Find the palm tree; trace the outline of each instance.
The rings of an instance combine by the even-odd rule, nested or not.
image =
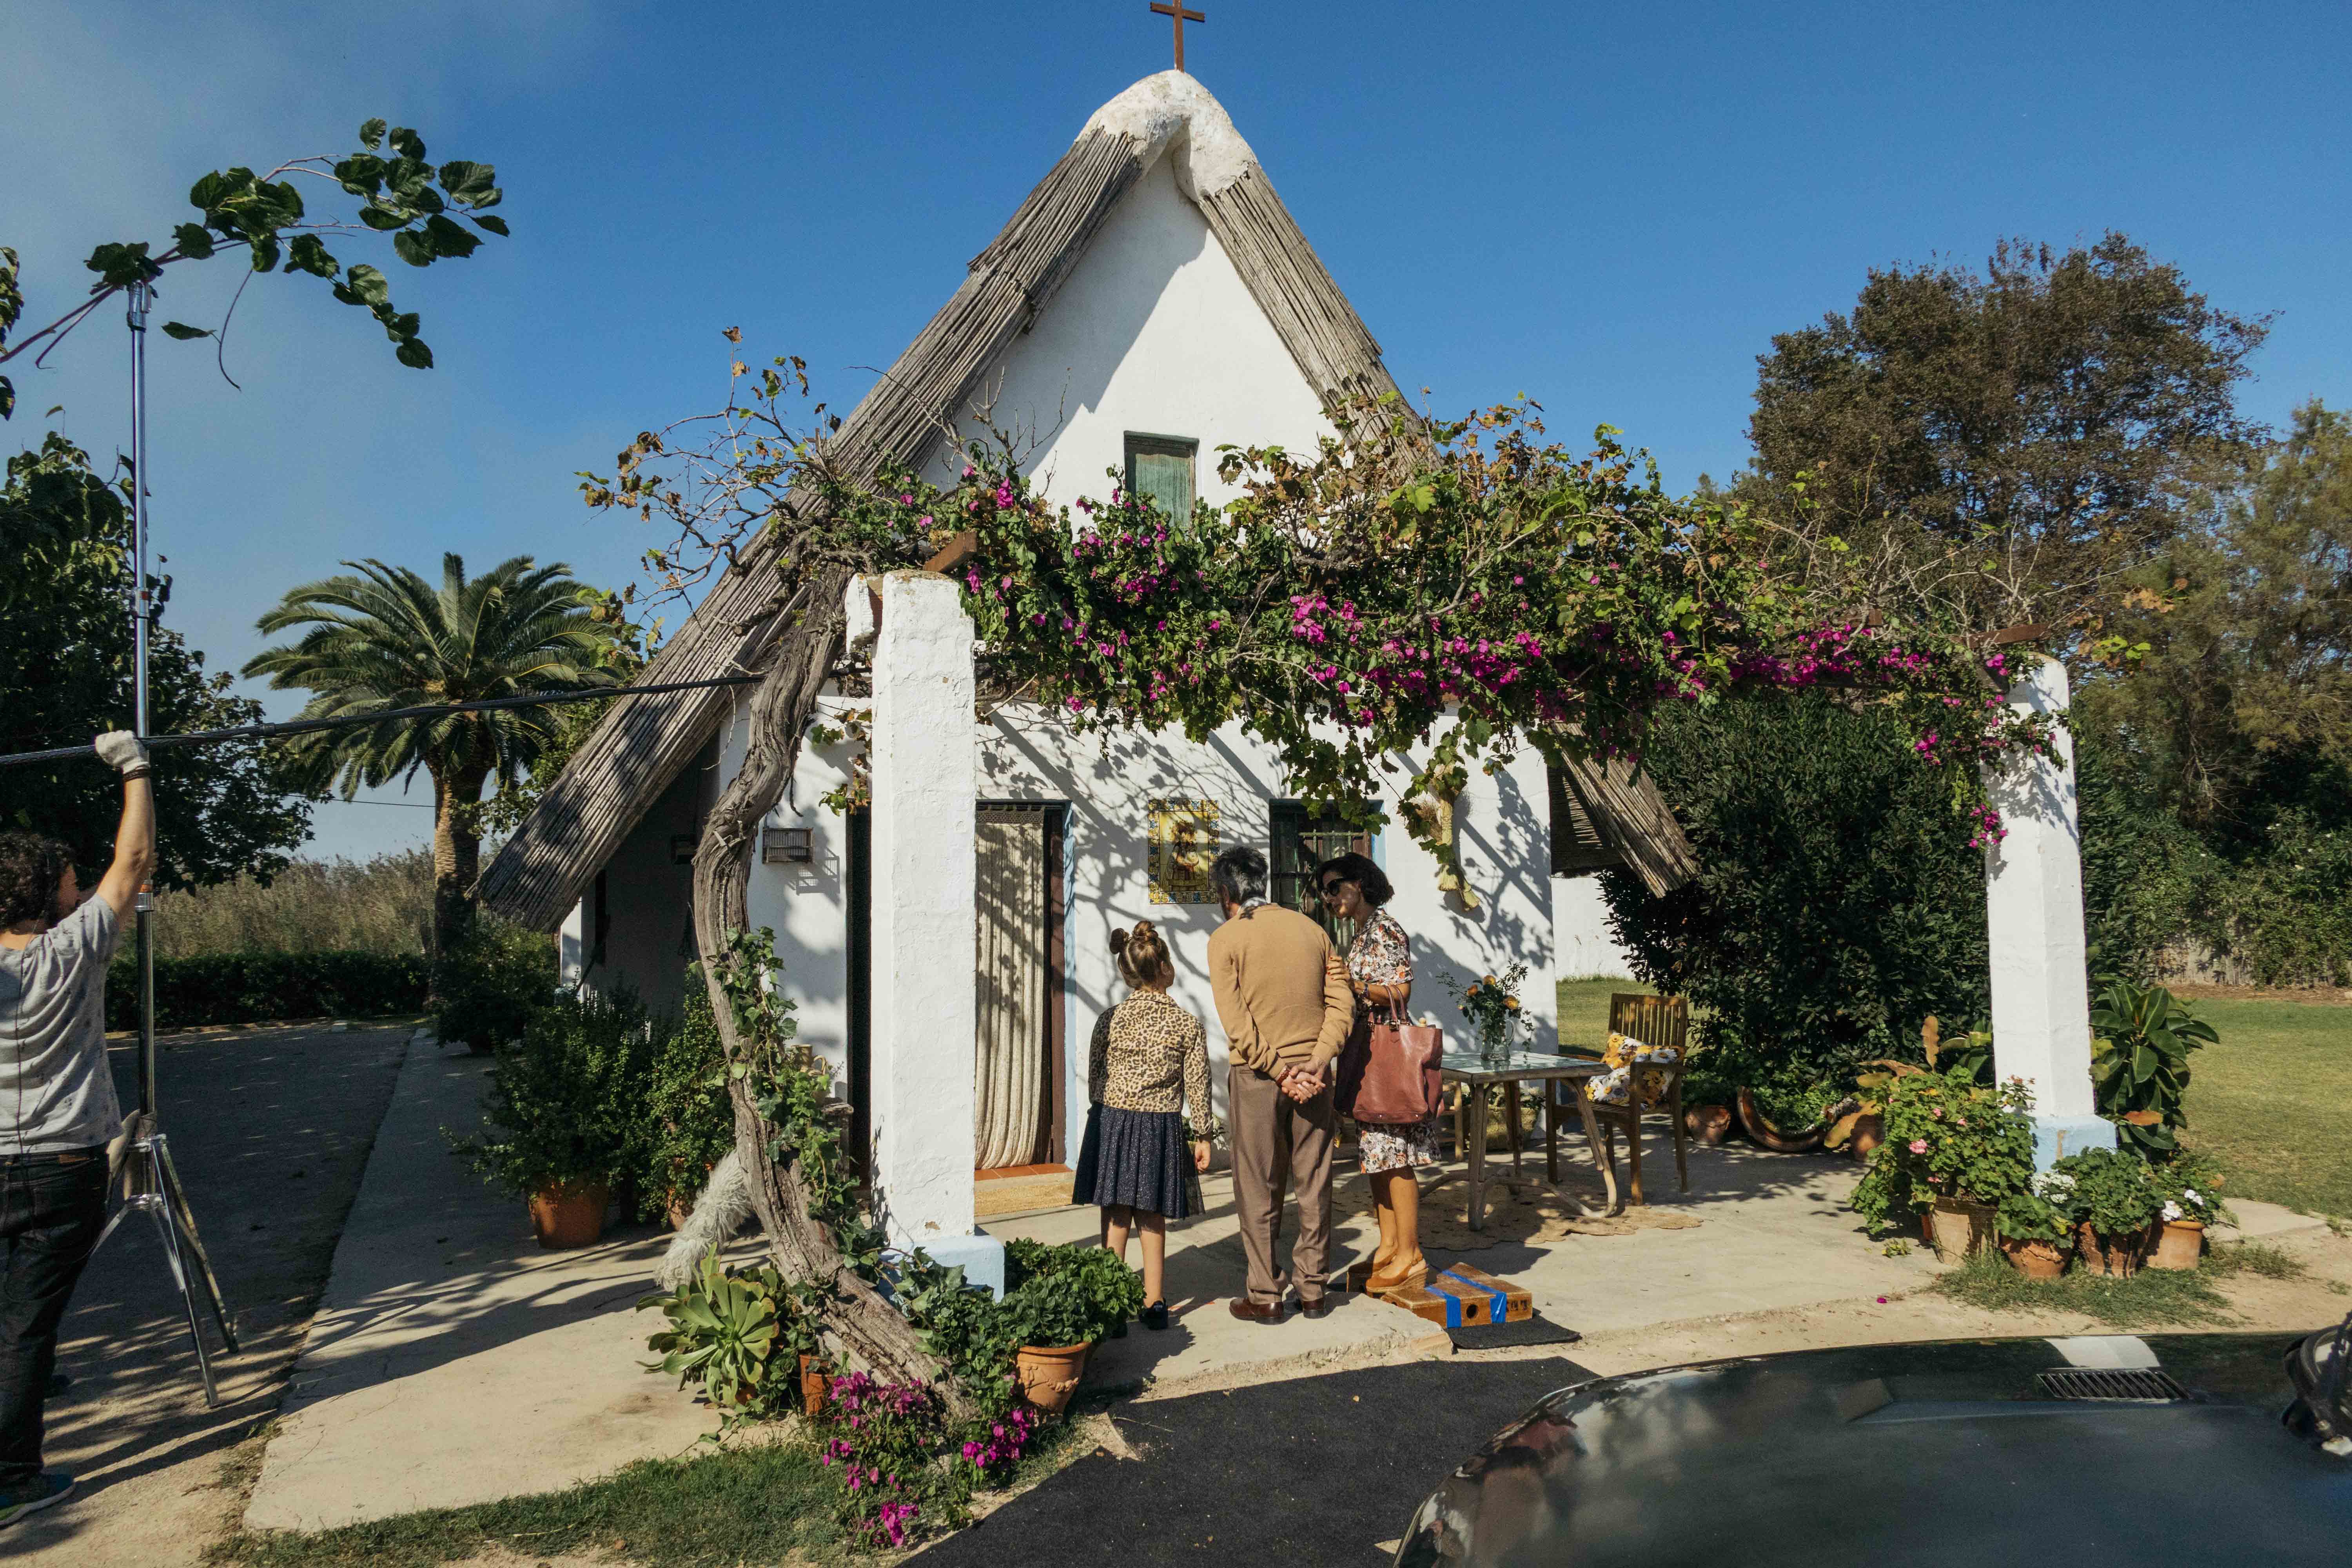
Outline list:
[[[418,574],[375,561],[344,562],[354,573],[297,587],[257,623],[263,633],[309,626],[296,643],[268,648],[244,666],[247,677],[268,675],[274,689],[314,690],[300,717],[346,717],[404,708],[615,684],[604,658],[614,641],[610,626],[593,617],[566,564],[538,566],[528,554],[509,559],[483,576],[467,579],[460,555],[444,555],[442,584],[437,592]],[[444,952],[470,927],[480,838],[478,809],[486,782],[511,783],[543,752],[557,731],[546,709],[519,708],[398,720],[315,733],[288,742],[287,755],[295,785],[322,791],[339,780],[343,796],[425,770],[435,786],[435,947]]]

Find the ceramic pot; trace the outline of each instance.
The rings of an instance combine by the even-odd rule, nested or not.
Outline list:
[[[1996,1210],[1987,1205],[1948,1197],[1937,1197],[1929,1214],[1930,1241],[1940,1260],[1950,1265],[1994,1246]]]
[[[2066,1265],[2066,1253],[2058,1243],[2045,1240],[2005,1240],[2001,1242],[2001,1249],[2013,1269],[2025,1278],[2032,1279],[2055,1279],[2063,1275]]]
[[[2147,1243],[2147,1233],[2143,1230],[2107,1235],[2096,1233],[2086,1221],[2078,1227],[2077,1248],[2086,1271],[2115,1277],[2130,1277],[2138,1271]]]
[[[1079,1383],[1091,1344],[1084,1343],[1062,1347],[1023,1346],[1016,1353],[1016,1377],[1022,1399],[1042,1413],[1057,1415],[1067,1406]]]
[[[1732,1113],[1728,1107],[1713,1104],[1687,1107],[1684,1112],[1685,1131],[1706,1146],[1718,1146],[1723,1142],[1732,1124]]]
[[[829,1401],[830,1374],[817,1354],[804,1352],[799,1355],[798,1363],[803,1415],[813,1420],[822,1415]]]
[[[582,1181],[552,1184],[530,1194],[528,1205],[538,1242],[544,1249],[563,1249],[594,1245],[601,1237],[611,1194],[608,1183],[601,1181]]]
[[[1880,1113],[1864,1113],[1858,1116],[1849,1136],[1848,1148],[1855,1161],[1867,1163],[1874,1150],[1885,1142],[1884,1118]]]
[[[2154,1248],[2147,1259],[2147,1266],[2152,1268],[2170,1270],[2195,1270],[2200,1264],[2205,1227],[2201,1222],[2188,1220],[2166,1221],[2158,1236]]]

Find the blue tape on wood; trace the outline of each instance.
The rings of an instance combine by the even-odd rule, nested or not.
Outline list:
[[[1504,1290],[1485,1286],[1466,1278],[1452,1268],[1444,1272],[1444,1278],[1458,1281],[1465,1287],[1478,1291],[1488,1299],[1490,1305],[1490,1322],[1499,1324],[1507,1320],[1508,1313],[1507,1295]]]

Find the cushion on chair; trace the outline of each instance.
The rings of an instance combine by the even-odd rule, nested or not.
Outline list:
[[[1640,1107],[1647,1108],[1663,1102],[1668,1091],[1669,1068],[1679,1062],[1681,1052],[1670,1046],[1653,1046],[1621,1033],[1610,1033],[1602,1059],[1612,1070],[1600,1078],[1585,1080],[1582,1090],[1595,1105],[1626,1106],[1636,1093]]]

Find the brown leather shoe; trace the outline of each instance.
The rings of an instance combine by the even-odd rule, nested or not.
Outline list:
[[[1313,1300],[1300,1299],[1299,1310],[1303,1316],[1312,1319],[1320,1319],[1328,1315],[1335,1309],[1337,1292],[1328,1291]]]
[[[1279,1323],[1284,1316],[1282,1303],[1262,1304],[1256,1303],[1244,1297],[1233,1299],[1229,1305],[1231,1315],[1237,1319],[1266,1324]]]

